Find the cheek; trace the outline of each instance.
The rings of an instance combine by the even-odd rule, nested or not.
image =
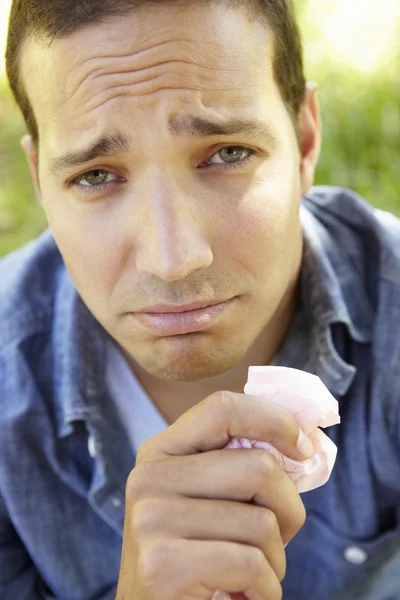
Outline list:
[[[231,218],[235,218],[235,226],[231,225],[234,243],[233,247],[241,248],[244,254],[254,267],[262,267],[264,271],[266,265],[273,270],[275,265],[277,271],[294,259],[298,251],[297,241],[301,231],[299,211],[300,205],[300,195],[297,178],[294,173],[291,177],[289,168],[283,178],[279,172],[260,175],[248,193],[241,200],[234,217],[228,216],[227,223],[228,228]]]
[[[90,207],[81,207],[77,210],[61,210],[60,205],[47,211],[49,224],[73,282],[79,292],[85,300],[100,299],[99,293],[110,295],[119,274],[119,265],[121,261],[118,230],[110,226],[110,220]]]

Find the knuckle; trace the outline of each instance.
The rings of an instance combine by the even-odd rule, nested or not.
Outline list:
[[[139,467],[135,467],[130,473],[127,480],[126,487],[126,499],[131,502],[135,500],[139,497],[140,493],[143,488],[143,470]]]
[[[280,582],[274,573],[270,571],[265,580],[267,583],[263,586],[263,590],[267,590],[267,595],[265,595],[265,599],[272,600],[283,600],[283,590]]]
[[[279,574],[279,582],[282,582],[286,576],[287,568],[287,563],[286,554],[284,551],[284,556],[281,564],[281,568]]]
[[[231,413],[236,401],[236,395],[228,390],[222,390],[212,393],[207,399],[210,405],[213,412],[215,411],[218,415],[223,416]]]
[[[149,445],[150,447],[149,440],[148,441],[142,444],[139,448],[137,452],[136,459],[136,465],[139,465],[145,462],[150,453]]]
[[[265,575],[266,565],[266,561],[265,556],[261,549],[254,547],[249,547],[247,554],[246,552],[245,564],[244,566],[246,570],[254,579],[261,578]]]
[[[294,417],[290,412],[285,409],[281,407],[277,407],[274,419],[271,422],[271,443],[273,444],[282,440],[284,436],[294,440],[296,443],[298,435],[298,426],[296,421]]]
[[[282,600],[283,598],[283,591],[282,587],[276,578],[274,578],[275,583],[276,582],[275,586],[273,583],[272,585],[273,587],[272,592],[272,596],[273,600]]]
[[[129,474],[126,485],[126,500],[130,503],[140,500],[144,495],[150,491],[152,482],[157,481],[157,475],[156,471],[158,471],[156,463],[149,463],[145,465],[136,466]]]
[[[276,460],[272,454],[260,448],[253,448],[248,457],[249,465],[249,471],[252,472],[257,481],[263,484],[271,478],[276,478],[280,470]]]
[[[132,512],[131,522],[136,536],[141,538],[155,529],[160,520],[159,517],[162,507],[157,499],[147,499],[136,503]]]
[[[264,508],[259,507],[255,507],[257,510],[257,517],[255,521],[256,530],[261,538],[264,539],[267,537],[275,539],[276,534],[280,534],[279,524],[275,513],[271,510]]]
[[[165,452],[163,448],[165,435],[165,431],[161,431],[161,432],[151,437],[139,447],[138,451],[136,455],[136,466],[147,464],[154,462],[159,458],[163,458],[169,454]]]
[[[140,465],[143,460],[144,456],[146,456],[146,453],[145,444],[142,444],[139,448],[136,455],[136,462],[137,466],[139,463]]]
[[[165,591],[165,587],[168,577],[168,567],[170,551],[165,541],[158,539],[144,545],[139,553],[138,566],[138,573],[140,573],[141,584],[150,598],[162,598]]]
[[[287,563],[286,558],[286,554],[280,563],[279,562],[278,570],[276,574],[279,583],[283,582],[284,578],[286,577]]]
[[[259,507],[256,507],[257,516],[254,520],[254,527],[259,540],[259,547],[263,548],[267,540],[274,544],[277,542],[282,545],[282,539],[278,520],[275,514],[272,510]],[[282,546],[282,556],[277,557],[276,568],[277,568],[276,575],[281,583],[286,575],[286,555]]]
[[[289,542],[299,531],[304,525],[306,520],[307,513],[303,503],[299,495],[298,497],[298,502],[292,510],[290,519],[288,522],[288,527],[287,531],[285,535],[285,542]]]

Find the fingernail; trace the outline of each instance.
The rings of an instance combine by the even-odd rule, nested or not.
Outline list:
[[[298,452],[304,457],[304,459],[310,458],[314,451],[313,443],[310,440],[300,428],[299,430],[299,436],[297,444],[297,448]]]

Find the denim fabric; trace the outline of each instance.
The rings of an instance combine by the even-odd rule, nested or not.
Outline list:
[[[136,460],[105,383],[106,348],[110,338],[82,302],[69,277],[49,229],[36,240],[0,261],[0,600],[113,600],[116,591],[122,542],[126,480]],[[319,376],[339,402],[342,423],[324,431],[338,447],[337,462],[327,485],[302,495],[308,513],[305,525],[286,548],[288,564],[283,586],[285,600],[400,600],[400,222],[391,215],[373,209],[352,191],[318,186],[303,198],[301,212],[304,240],[300,306],[286,340],[272,363],[302,369]]]

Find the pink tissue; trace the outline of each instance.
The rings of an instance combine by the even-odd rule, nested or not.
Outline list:
[[[312,441],[315,451],[311,458],[302,462],[295,461],[282,454],[267,442],[236,438],[230,441],[226,448],[263,448],[271,453],[294,483],[299,493],[310,491],[323,485],[328,481],[336,459],[337,447],[318,427],[326,427],[340,423],[340,418],[338,410],[338,403],[321,381],[317,376],[299,370],[283,367],[250,367],[247,384],[244,389],[244,394],[265,398],[280,405],[293,414],[299,425]]]

